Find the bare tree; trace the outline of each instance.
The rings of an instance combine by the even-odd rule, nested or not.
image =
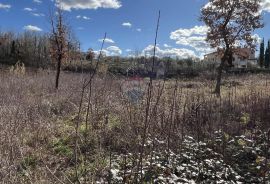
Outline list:
[[[211,0],[202,8],[200,20],[204,22],[209,28],[207,36],[207,40],[213,48],[219,48],[222,52],[223,56],[218,71],[215,93],[220,96],[221,77],[222,72],[226,64],[231,65],[233,49],[238,45],[251,48],[251,49],[255,49],[254,39],[252,36],[253,30],[263,27],[260,9],[260,4],[261,0]]]
[[[56,13],[55,14],[51,13],[50,15],[51,31],[51,37],[50,41],[51,45],[51,54],[52,60],[56,60],[57,64],[56,79],[55,84],[55,88],[58,89],[59,84],[59,80],[61,68],[62,63],[66,56],[68,48],[67,39],[68,31],[67,24],[66,26],[64,21],[63,14],[63,10],[60,8],[58,8]]]

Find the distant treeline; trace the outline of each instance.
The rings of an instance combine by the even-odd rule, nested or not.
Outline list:
[[[16,34],[13,32],[0,32],[0,64],[14,65],[18,62],[24,63],[25,66],[39,68],[48,68],[53,67],[55,63],[51,57],[52,52],[50,45],[50,34],[43,34],[32,32],[27,32]],[[103,54],[100,61],[105,67],[107,71],[117,75],[134,76],[152,76],[150,75],[172,76],[180,72],[192,73],[192,68],[198,64],[191,59],[163,58],[157,58],[155,64],[155,72],[151,74],[152,58],[142,56],[140,57],[128,57],[110,56],[106,56]],[[69,35],[67,56],[65,58],[65,62],[62,66],[62,69],[76,72],[85,71],[92,71],[96,56],[92,49],[85,53],[80,51],[80,43],[73,37]]]
[[[50,34],[41,34],[33,32],[27,32],[16,34],[13,32],[0,32],[0,63],[5,64],[12,65],[18,62],[18,61],[23,63],[27,66],[41,68],[47,68],[53,65],[51,57],[50,42]],[[71,37],[68,43],[69,51],[70,58],[74,58],[75,54],[77,58],[77,56],[79,51],[78,46],[78,42]]]
[[[144,56],[132,57],[108,56],[102,54],[100,62],[101,62],[101,70],[116,75],[134,77],[132,76],[149,77],[157,77],[161,78],[164,77],[168,78],[180,76],[189,77],[194,77],[206,71],[215,72],[217,65],[212,63],[206,63],[198,61],[195,61],[191,58],[185,59],[165,57],[166,58],[156,58],[154,66],[154,72],[151,72],[152,62],[153,58]],[[50,45],[50,34],[41,34],[33,32],[26,32],[18,34],[11,32],[0,32],[0,64],[14,65],[18,62],[24,63],[25,66],[39,68],[55,68],[55,63],[51,56],[52,51]],[[93,50],[89,48],[88,52],[84,52],[80,51],[80,43],[73,37],[68,35],[68,50],[66,58],[65,56],[65,61],[62,66],[62,70],[77,72],[90,72],[94,70],[94,68],[97,56]],[[261,72],[260,69],[250,69],[243,71],[233,71],[233,73],[257,72]]]

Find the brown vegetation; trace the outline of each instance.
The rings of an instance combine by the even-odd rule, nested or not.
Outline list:
[[[139,159],[142,139],[144,135],[145,113],[147,102],[147,94],[140,100],[135,102],[126,94],[133,88],[138,86],[138,82],[130,81],[108,75],[100,75],[92,80],[91,91],[86,91],[82,104],[81,117],[77,116],[80,101],[81,89],[83,78],[88,78],[87,74],[82,75],[71,73],[63,73],[63,79],[57,92],[53,88],[54,76],[50,70],[40,71],[36,73],[27,72],[19,75],[13,72],[1,71],[0,102],[0,177],[2,183],[71,183],[77,181],[84,183],[94,183],[104,176],[105,171],[113,161],[112,154],[123,154],[132,153],[137,156],[134,160],[134,164],[140,166]],[[144,151],[143,158],[147,157],[158,149],[171,150],[179,153],[185,135],[192,135],[198,142],[212,139],[216,131],[220,130],[229,136],[246,135],[252,140],[256,138],[257,132],[269,130],[269,98],[269,75],[247,75],[239,77],[227,77],[223,83],[224,89],[222,97],[217,98],[209,92],[215,84],[211,81],[198,78],[193,80],[165,81],[153,81],[153,90],[151,104],[149,108],[148,127],[147,136],[152,139],[158,138],[167,142],[166,146],[162,148],[153,147]],[[74,156],[73,151],[75,147],[76,133],[76,125],[78,121],[78,167],[78,174],[76,178]],[[139,88],[146,92],[147,88],[147,79],[139,82]],[[223,145],[218,152],[224,155],[226,162],[230,162],[230,158],[226,158],[226,153],[221,152],[227,145]],[[141,172],[134,169],[135,176]],[[90,92],[90,107],[88,105]],[[87,120],[88,124],[83,123]]]

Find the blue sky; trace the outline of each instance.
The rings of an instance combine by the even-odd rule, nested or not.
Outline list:
[[[162,56],[171,56],[185,57],[196,56],[201,57],[205,52],[209,52],[209,48],[205,45],[203,38],[205,37],[205,28],[202,22],[199,22],[200,9],[208,0],[61,0],[61,6],[66,10],[65,13],[68,22],[72,27],[84,50],[91,48],[98,50],[101,44],[100,41],[106,31],[110,40],[106,43],[106,51],[108,55],[132,55],[135,51],[147,53],[152,49],[157,18],[158,10],[161,10],[160,30],[158,40],[158,53]],[[50,30],[48,19],[48,13],[50,8],[54,7],[55,3],[53,0],[0,0],[0,29],[6,31],[10,30],[18,32],[22,32],[26,30],[32,30],[45,33]],[[257,37],[261,37],[270,38],[270,15],[268,12],[270,9],[270,0],[264,0],[264,5],[263,3],[265,28],[256,31]]]

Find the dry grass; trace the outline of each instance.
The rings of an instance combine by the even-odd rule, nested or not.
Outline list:
[[[79,158],[80,165],[79,170],[81,182],[94,183],[102,174],[110,161],[109,156],[111,152],[123,153],[130,152],[139,154],[139,150],[143,129],[145,106],[145,99],[135,104],[128,99],[126,95],[128,88],[133,87],[136,83],[121,79],[117,79],[111,76],[103,76],[95,79],[92,85],[92,91],[88,129],[86,129],[85,119],[89,90],[83,100],[83,110],[82,117],[76,117],[82,84],[82,79],[87,77],[87,74],[62,73],[60,81],[60,88],[56,91],[54,87],[55,74],[51,71],[28,72],[20,76],[4,71],[0,72],[1,83],[0,88],[0,179],[1,183],[70,183],[74,182],[74,159],[73,155],[75,130],[75,121],[80,121]],[[179,150],[183,136],[192,134],[198,141],[211,138],[216,130],[222,130],[230,135],[247,135],[252,137],[255,130],[265,130],[270,127],[269,123],[270,117],[269,113],[270,107],[269,93],[270,89],[270,84],[267,80],[270,75],[243,75],[245,76],[226,77],[222,92],[222,98],[217,98],[210,92],[214,85],[214,81],[207,80],[202,77],[191,80],[179,80],[176,85],[174,80],[164,82],[160,81],[154,81],[154,92],[150,108],[149,125],[146,135],[152,138],[158,137],[169,142],[166,149]],[[140,82],[140,88],[145,91],[147,79]]]

